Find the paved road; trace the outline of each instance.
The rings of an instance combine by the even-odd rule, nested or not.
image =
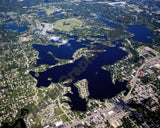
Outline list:
[[[137,71],[135,75],[131,81],[132,83],[132,87],[125,98],[124,101],[125,103],[128,99],[129,100],[132,90],[134,89],[136,84],[137,78],[141,69],[148,63],[150,63],[155,60],[158,59],[160,59],[160,56],[158,56],[153,58],[152,58],[145,61],[145,63],[143,63],[139,69]]]

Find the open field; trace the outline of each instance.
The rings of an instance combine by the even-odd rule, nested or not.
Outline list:
[[[75,18],[68,18],[70,19],[65,19],[59,20],[57,21],[53,24],[55,29],[57,29],[61,31],[67,31],[68,32],[74,29],[75,28],[83,28],[82,25],[83,27],[83,22]]]

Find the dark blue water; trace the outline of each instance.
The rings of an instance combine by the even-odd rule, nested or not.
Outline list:
[[[54,15],[59,14],[63,12],[62,10],[59,11],[51,13],[51,15]]]
[[[149,2],[153,0],[151,0],[145,0],[145,2]]]
[[[117,20],[117,23],[120,24],[121,24],[121,20]]]
[[[159,7],[156,6],[151,9],[155,11],[160,10]]]
[[[93,1],[86,1],[84,0],[80,2],[88,4],[92,2]]]
[[[116,27],[116,24],[108,21],[103,21],[105,22],[107,26],[114,28]]]
[[[11,31],[12,32],[21,32],[25,31],[29,29],[28,27],[23,27],[19,26],[16,24],[11,24],[9,25],[4,25],[3,24],[2,29]]]
[[[75,51],[80,48],[86,47],[85,44],[87,44],[91,41],[88,40],[84,41],[80,43],[81,42],[77,42],[74,40],[70,40],[69,42],[65,44],[58,47],[59,46],[50,45],[46,46],[37,44],[33,44],[33,46],[39,53],[39,59],[37,60],[37,64],[44,64],[53,65],[57,63],[57,59],[56,61],[55,58],[51,55],[47,53],[50,52],[57,58],[62,59],[73,59],[72,56]],[[72,37],[71,35],[70,37]]]
[[[108,21],[108,19],[111,19],[107,16],[105,16],[103,15],[97,14],[97,16],[101,17],[98,19],[102,21],[108,26],[114,28],[116,27],[116,24]],[[112,14],[114,15],[113,12]],[[105,20],[104,21],[104,19],[105,19]]]
[[[96,35],[98,36],[91,36],[91,37],[104,39],[107,40],[108,40],[108,39],[106,35],[102,36],[100,35]]]
[[[137,24],[141,24],[141,21],[137,21]]]
[[[111,19],[107,16],[105,16],[103,15],[97,14],[97,16],[102,17],[100,18]]]
[[[4,23],[7,23],[15,21],[17,19],[11,19],[4,21]]]
[[[99,19],[104,22],[107,26],[114,28],[115,28],[117,24],[104,20],[100,18]]]
[[[26,2],[20,3],[23,5],[32,5],[32,3],[28,2],[24,3]]]
[[[112,5],[116,6],[120,6],[124,4],[122,3],[116,3]]]
[[[72,109],[72,110],[81,111],[86,111],[87,107],[87,103],[86,99],[82,99],[79,95],[78,90],[74,85],[74,81],[75,82],[82,79],[86,79],[88,80],[88,84],[89,94],[90,92],[89,98],[99,99],[102,101],[107,98],[111,98],[115,96],[119,93],[124,90],[128,91],[126,87],[126,82],[122,82],[122,83],[117,81],[115,85],[112,83],[111,79],[110,72],[102,70],[100,66],[106,65],[113,64],[118,60],[122,59],[125,55],[126,57],[126,52],[122,51],[119,47],[121,45],[117,45],[116,47],[105,48],[107,51],[103,53],[97,53],[96,58],[90,58],[90,61],[86,60],[86,58],[82,57],[73,63],[55,67],[43,72],[39,72],[39,77],[35,77],[35,72],[30,72],[31,75],[37,79],[37,87],[43,86],[47,87],[49,86],[51,82],[59,82],[59,78],[60,79],[62,75],[68,78],[70,77],[68,76],[72,70],[73,79],[72,77],[72,83],[66,86],[70,86],[73,93],[74,94],[69,93],[65,94],[71,99],[71,102],[68,102]],[[86,62],[87,66],[85,69],[81,67],[78,67],[78,65],[83,62]],[[49,82],[48,78],[52,78],[53,79]],[[77,70],[78,71],[73,70],[73,68]]]
[[[49,3],[51,1],[49,0],[44,0],[45,3]]]
[[[64,14],[59,15],[62,17],[63,17],[66,15]]]
[[[47,13],[45,11],[42,11],[38,12],[38,15],[45,15]]]
[[[153,35],[154,34],[150,31],[151,30],[143,26],[139,25],[131,25],[133,26],[129,26],[125,29],[128,31],[134,34],[135,36],[131,38],[135,41],[147,43],[152,43],[152,39],[156,37]]]

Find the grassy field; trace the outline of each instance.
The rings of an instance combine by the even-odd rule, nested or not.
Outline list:
[[[65,31],[69,32],[70,31],[74,29],[72,28],[83,28],[83,22],[78,19],[74,18],[68,18],[70,19],[65,19],[59,20],[54,23],[54,28],[60,30],[61,31]]]
[[[63,112],[61,109],[61,107],[60,109],[59,107],[55,109],[55,116],[57,116],[64,113]]]
[[[59,117],[61,118],[63,122],[69,122],[71,120],[69,119],[68,118],[66,115],[62,115],[62,116]]]

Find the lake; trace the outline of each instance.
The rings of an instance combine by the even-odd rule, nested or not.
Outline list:
[[[11,19],[4,21],[4,23],[9,23],[15,21],[15,19]]]
[[[19,26],[16,24],[10,24],[8,25],[6,24],[1,27],[3,28],[1,29],[8,30],[11,32],[21,32],[25,31],[29,29],[29,27],[23,27]]]
[[[77,87],[74,86],[74,83],[78,81],[78,80],[87,79],[88,83],[88,90],[90,94],[88,98],[91,99],[97,99],[103,101],[105,100],[103,99],[109,99],[115,96],[120,93],[120,92],[125,90],[127,93],[128,91],[127,87],[126,89],[127,81],[121,82],[116,81],[114,86],[112,82],[111,75],[109,71],[106,71],[101,68],[104,65],[111,65],[115,63],[116,61],[120,60],[127,55],[127,53],[119,48],[121,45],[121,41],[118,41],[118,44],[113,42],[115,45],[115,47],[109,47],[105,48],[106,51],[102,53],[95,53],[98,54],[96,58],[92,62],[87,64],[87,68],[82,72],[81,71],[77,65],[82,62],[86,61],[86,58],[82,57],[77,60],[73,63],[68,64],[51,68],[43,72],[39,72],[39,76],[37,77],[35,76],[35,72],[31,71],[30,73],[37,81],[37,87],[44,86],[44,87],[48,87],[51,83],[51,82],[56,83],[58,83],[61,76],[64,76],[68,78],[70,73],[72,73],[72,74],[75,79],[68,85],[63,85],[71,88],[72,93],[68,93],[64,95],[68,97],[69,97],[71,101],[66,101],[71,107],[72,110],[79,111],[86,111],[87,109],[87,103],[86,99],[82,99],[79,94]],[[58,47],[53,45],[44,46],[44,45],[37,44],[33,44],[33,46],[39,53],[39,59],[37,60],[37,64],[45,64],[52,65],[57,63],[57,59],[56,61],[54,57],[55,56],[56,57],[60,59],[73,59],[72,56],[73,54],[77,49],[86,47],[88,46],[86,45],[91,43],[91,41],[87,40],[86,41],[78,42],[76,40],[70,40],[65,44]],[[127,26],[126,30],[134,34],[133,40],[142,42],[147,43],[151,43],[154,36],[151,31],[147,28],[143,26],[139,25],[138,25]],[[107,36],[92,36],[95,38],[105,38],[107,41]],[[72,37],[75,39],[78,37],[74,36],[67,35],[68,37]],[[73,72],[73,68],[77,70],[79,72]],[[114,25],[109,25],[114,28],[116,24],[112,24]],[[48,54],[49,52],[53,54],[54,55]],[[99,44],[94,44],[97,45],[101,45]]]
[[[131,26],[128,26],[127,25],[126,30],[134,34],[134,36],[130,39],[134,39],[132,40],[145,43],[152,43],[152,39],[156,38],[155,37],[149,28],[146,27],[141,25],[129,25]],[[101,16],[102,17],[98,19],[102,21],[108,26],[114,28],[116,28],[117,24],[116,24],[112,22],[106,21],[108,20],[103,20],[102,18],[104,18],[109,19],[101,15]],[[139,22],[137,23],[142,23],[140,22]],[[120,20],[119,22],[121,23]]]
[[[109,65],[113,64],[117,61],[122,59],[123,57],[127,55],[127,53],[120,49],[119,50],[120,44],[119,44],[114,47],[109,47],[105,48],[106,51],[102,53],[97,53],[98,55],[92,63],[88,64],[88,66],[85,71],[80,74],[79,76],[75,76],[75,80],[73,80],[71,84],[66,86],[70,86],[73,93],[67,93],[66,96],[68,96],[71,100],[71,102],[68,102],[72,109],[72,110],[79,111],[86,111],[87,109],[87,103],[86,99],[82,99],[79,95],[78,90],[73,84],[79,80],[86,79],[88,80],[88,86],[89,94],[90,92],[89,98],[99,99],[102,101],[107,98],[111,98],[115,96],[119,93],[124,90],[129,91],[126,87],[127,82],[118,82],[117,80],[115,86],[112,82],[110,72],[104,70],[100,68],[104,65]],[[37,78],[37,87],[43,86],[48,87],[52,81],[53,83],[59,82],[60,77],[68,74],[72,71],[74,67],[78,67],[77,66],[80,62],[85,61],[85,57],[81,57],[81,58],[75,61],[74,63],[68,64],[61,66],[57,66],[53,68],[47,70],[43,72],[39,72],[39,77],[35,77],[35,72],[31,71],[30,73],[36,80]],[[64,55],[63,50],[64,49],[59,49],[59,53],[63,53]],[[47,79],[51,77],[51,80]]]
[[[33,46],[39,53],[39,59],[37,60],[37,64],[44,64],[53,65],[57,63],[59,61],[55,60],[55,58],[50,54],[47,53],[51,52],[56,58],[63,59],[73,59],[72,57],[75,51],[79,49],[79,48],[83,48],[87,46],[84,44],[88,44],[90,42],[89,40],[83,41],[83,44],[74,40],[71,40],[67,42],[68,43],[62,45],[58,47],[59,46],[50,45],[46,46],[38,44],[33,44]]]
[[[152,39],[156,38],[155,37],[151,31],[151,30],[141,25],[132,25],[130,26],[129,26],[125,29],[128,31],[134,34],[134,36],[130,39],[133,39],[135,41],[147,43],[152,43]]]

